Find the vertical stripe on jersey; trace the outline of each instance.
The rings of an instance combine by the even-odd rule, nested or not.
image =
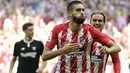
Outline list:
[[[92,46],[92,50],[91,48],[92,52],[91,50],[91,56],[96,54],[97,47],[97,43],[94,43]],[[95,64],[93,60],[91,63],[91,73],[94,73]]]
[[[63,47],[61,45],[61,39],[63,38],[62,34],[62,30],[58,35],[58,46],[57,44],[58,48],[59,48]],[[65,34],[64,35],[65,37]]]
[[[76,73],[77,71],[77,59],[78,61],[77,56],[71,56],[70,59],[70,69],[71,73]],[[73,43],[77,43],[78,39],[78,33],[73,33],[72,36],[72,41]]]
[[[60,60],[58,65],[60,65],[57,67],[60,67],[60,73],[65,73],[65,63],[66,65],[65,58],[66,58],[63,54],[60,56]],[[60,46],[60,49],[66,41],[67,32],[65,31],[61,31],[63,32],[60,32],[58,36],[62,36],[57,38],[60,38],[59,43],[62,43],[58,46]]]
[[[78,57],[77,66],[77,73],[81,73],[81,71],[84,72],[88,69],[85,68],[87,67],[86,64],[86,56],[84,51],[84,48],[80,48],[83,49],[83,51],[84,55],[82,56],[78,56],[77,59]],[[83,27],[79,32],[78,35],[78,44],[80,41],[80,37],[84,36],[85,37],[84,33],[85,34]],[[84,40],[86,43],[85,39],[84,37]],[[82,44],[81,46],[83,46]]]
[[[91,67],[90,63],[91,65],[90,54],[91,51],[90,50],[92,46],[93,40],[91,35],[89,31],[87,32],[88,38],[88,42],[86,50],[86,55],[87,59],[86,64],[87,62],[87,73],[90,73],[90,68],[91,70],[90,65]]]
[[[100,62],[95,62],[94,73],[98,73],[100,69],[99,68],[100,68],[100,66],[103,66],[101,65],[102,62],[100,63]],[[95,55],[101,55],[100,50],[97,47],[95,51],[96,51],[96,54]],[[102,60],[101,60],[102,61]]]
[[[66,56],[66,60],[64,61],[68,64],[65,65],[66,69],[65,71],[68,73],[70,73],[70,66],[71,68],[70,63],[70,56],[64,55]],[[71,32],[70,28],[68,28],[67,31],[68,32],[66,38],[66,40],[72,41],[72,30]]]
[[[103,69],[103,73],[105,73],[105,69],[108,57],[108,54],[105,54],[104,56],[104,60]]]

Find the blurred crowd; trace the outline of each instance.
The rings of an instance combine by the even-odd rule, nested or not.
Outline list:
[[[54,26],[61,23],[66,22],[68,18],[66,10],[67,4],[69,2],[73,0],[0,0],[0,73],[8,73],[10,61],[12,56],[14,44],[15,42],[20,40],[23,38],[24,34],[22,30],[22,25],[27,22],[31,22],[34,23],[35,29],[35,33],[34,38],[39,40],[43,40],[44,45],[46,41],[49,34],[49,33]],[[121,67],[122,73],[130,73],[130,28],[130,0],[80,0],[84,3],[85,7],[86,20],[85,23],[89,23],[90,15],[92,12],[97,11],[102,11],[106,14],[108,22],[107,21],[107,25],[104,31],[104,33],[108,34],[110,36],[119,44],[121,48],[121,52],[119,53],[121,61]],[[48,61],[48,64],[46,68],[43,72],[49,73],[56,61],[55,62],[54,59]],[[107,66],[107,68],[106,73],[110,73],[112,66],[111,59],[109,59]],[[14,71],[16,70],[15,68]]]

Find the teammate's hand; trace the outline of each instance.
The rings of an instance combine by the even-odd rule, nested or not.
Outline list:
[[[77,44],[79,43],[72,43],[67,41],[62,48],[63,48],[65,54],[66,53],[75,52],[81,50],[79,49],[80,47],[81,46]]]
[[[109,48],[108,48],[105,46],[100,46],[98,47],[102,53],[107,54],[105,53],[109,54],[110,52]]]

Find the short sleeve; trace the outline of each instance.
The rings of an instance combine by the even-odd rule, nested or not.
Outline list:
[[[19,56],[19,49],[18,51],[19,47],[18,43],[17,41],[14,45],[14,49],[13,56]]]
[[[42,55],[44,48],[44,46],[42,42],[39,43],[40,47],[40,55]]]
[[[51,49],[53,49],[57,43],[58,37],[58,28],[55,26],[52,30],[50,34],[46,43],[46,46],[50,48]]]

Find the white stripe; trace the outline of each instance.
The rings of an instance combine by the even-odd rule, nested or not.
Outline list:
[[[56,69],[56,73],[59,73],[60,72],[60,68],[61,60],[60,61],[61,56],[58,56],[58,61]]]
[[[61,46],[61,42],[62,30],[58,35],[58,44],[59,48],[63,47]]]
[[[103,68],[103,72],[101,73],[105,73],[105,69],[106,65],[105,65],[107,61],[108,55],[109,54],[105,54],[104,57],[104,61]]]
[[[60,71],[61,62],[60,58],[61,60],[61,56],[62,55],[58,56],[58,61],[56,69],[56,73],[59,73]],[[62,30],[58,35],[58,47],[61,48],[62,47],[61,40],[62,34]]]
[[[66,73],[70,73],[70,56],[65,55],[66,57],[65,61],[66,65],[65,66],[66,68],[65,69]],[[69,43],[72,39],[72,30],[71,32],[70,28],[68,28],[67,31],[68,32],[66,38],[66,40],[69,40]]]
[[[90,50],[92,46],[93,40],[93,39],[89,31],[87,33],[88,40],[88,44],[86,50],[86,55],[87,59],[86,57],[87,61],[86,60],[87,67],[87,71],[88,69],[87,73],[90,73],[90,61],[91,63],[90,58]]]
[[[94,73],[98,73],[99,68],[100,66],[99,65],[101,61],[99,62],[94,62],[95,64],[94,69]],[[95,55],[101,55],[99,48],[96,48],[96,52]],[[97,43],[97,45],[98,45],[98,44]]]
[[[82,70],[82,58],[83,54],[82,56],[77,56],[77,61],[78,59],[77,64],[77,73],[80,73]],[[79,41],[80,43],[80,36],[81,38],[84,34],[83,30],[84,32],[83,27],[78,33],[78,42],[80,45]],[[85,40],[85,39],[84,38],[84,40]]]
[[[99,64],[99,62],[95,62],[94,65],[95,65],[94,68],[94,73],[98,73],[99,67],[100,62]]]
[[[67,30],[68,33],[67,34],[66,40],[69,40],[69,43],[72,39],[72,32],[69,27]]]
[[[65,63],[66,63],[65,68],[66,66],[65,71],[66,73],[70,73],[70,56],[64,55],[66,56]]]

